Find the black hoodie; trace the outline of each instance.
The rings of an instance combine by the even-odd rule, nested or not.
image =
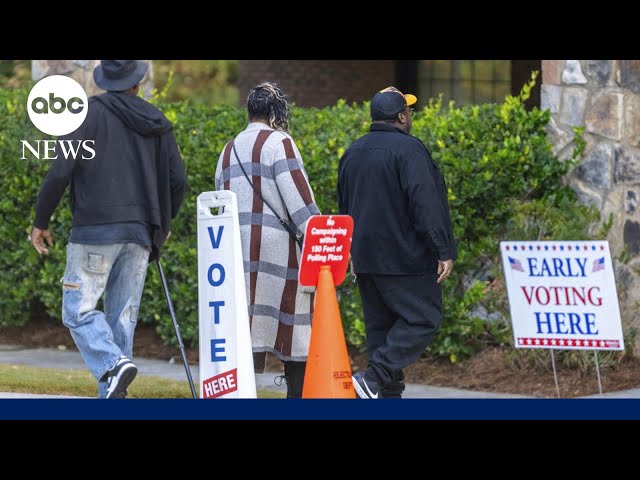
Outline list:
[[[108,92],[90,98],[87,116],[80,128],[58,140],[95,140],[95,158],[82,159],[82,151],[74,158],[65,158],[58,145],[56,149],[57,159],[53,160],[37,198],[34,226],[41,229],[48,228],[50,217],[60,201],[67,184],[71,184],[71,207],[73,215],[72,227],[127,222],[146,222],[152,226],[153,253],[151,259],[156,257],[163,244],[170,229],[171,219],[176,216],[186,193],[187,181],[181,157],[172,130],[172,124],[157,108],[141,98],[127,93]]]

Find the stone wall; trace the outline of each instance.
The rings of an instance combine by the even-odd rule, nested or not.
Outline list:
[[[46,76],[55,75],[64,75],[69,76],[76,80],[84,89],[88,97],[104,92],[96,86],[93,80],[93,69],[99,64],[100,60],[32,60],[32,79],[36,81]],[[147,60],[149,67],[147,73],[143,79],[141,86],[144,95],[147,99],[151,94],[153,87],[153,64],[151,60]]]
[[[609,236],[625,331],[631,327],[640,328],[640,316],[637,312],[640,299],[640,170],[640,60],[542,60],[541,108],[551,110],[552,116],[548,131],[556,152],[562,159],[570,156],[573,147],[571,127],[584,126],[584,135],[587,145],[581,164],[567,178],[583,202],[596,205],[606,218],[613,212],[614,224]],[[640,355],[640,334],[635,342],[635,354]]]

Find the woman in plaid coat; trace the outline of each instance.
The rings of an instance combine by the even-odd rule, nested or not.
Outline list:
[[[268,204],[301,235],[310,216],[319,213],[297,146],[289,133],[290,108],[287,97],[276,83],[263,83],[250,90],[247,101],[249,125],[225,146],[219,158],[215,176],[216,190],[232,190],[237,196],[244,267],[255,370],[260,373],[264,370],[266,352],[271,352],[283,361],[287,386],[287,398],[301,398],[311,328],[314,294],[305,293],[298,281],[300,250],[296,242],[256,192],[260,192]],[[252,183],[252,187],[240,166],[239,160]]]

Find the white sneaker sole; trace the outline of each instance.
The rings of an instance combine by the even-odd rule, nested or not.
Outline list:
[[[357,394],[359,398],[364,399],[371,399],[371,397],[367,395],[360,385],[359,382],[358,383],[352,375],[352,383]]]
[[[129,384],[134,380],[137,374],[137,368],[134,364],[130,363],[122,367],[122,369],[119,373],[118,377],[115,379],[116,383],[115,387],[112,391],[107,393],[106,397],[107,399],[114,398],[125,398]]]

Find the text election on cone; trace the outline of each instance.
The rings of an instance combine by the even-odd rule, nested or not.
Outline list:
[[[335,288],[330,266],[325,265],[320,268],[314,309],[309,350],[302,396],[304,398],[356,398],[351,379],[351,371]]]

